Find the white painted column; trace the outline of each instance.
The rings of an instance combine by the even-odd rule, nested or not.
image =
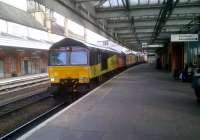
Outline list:
[[[87,39],[87,34],[85,26],[84,28],[84,40],[86,43]]]
[[[64,27],[65,37],[69,37],[69,31],[68,24],[68,20],[69,19],[65,18],[64,23]]]

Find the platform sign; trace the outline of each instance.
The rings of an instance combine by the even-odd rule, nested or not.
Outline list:
[[[198,41],[198,34],[172,34],[171,37],[171,42],[183,42],[194,41]]]
[[[155,44],[149,45],[147,44],[143,45],[142,43],[142,47],[145,48],[156,48],[163,47],[163,44]]]
[[[148,45],[149,48],[158,48],[163,47],[163,44],[151,44],[153,45]]]
[[[146,48],[148,44],[146,43],[142,43],[142,48]]]

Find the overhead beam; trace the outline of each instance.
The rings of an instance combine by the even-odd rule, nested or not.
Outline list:
[[[121,38],[132,37],[134,36],[131,34],[119,34],[117,35]]]
[[[181,25],[167,25],[163,26],[163,29],[161,30],[171,30],[176,31],[181,29],[185,24]],[[137,26],[136,25],[135,30],[141,30],[139,29],[143,30],[144,29],[149,30],[154,28],[153,24],[152,26]],[[111,28],[109,29],[114,29],[116,33],[117,32],[121,30],[126,30],[130,28],[128,27],[119,27],[117,28]]]
[[[75,0],[76,3],[80,3],[93,2],[98,2],[100,0]]]
[[[123,38],[123,40],[128,42],[131,41],[136,41],[136,38]],[[142,37],[139,39],[144,40],[149,40],[151,38],[149,37]],[[161,39],[162,39],[162,38],[161,37]]]
[[[129,41],[131,42],[126,42],[126,44],[137,44],[137,41]]]
[[[136,32],[153,32],[153,29],[136,29]]]
[[[139,37],[140,35],[141,34],[152,34],[153,30],[154,29],[145,30],[147,29],[140,29],[136,30],[136,31],[138,35]],[[169,34],[174,32],[178,32],[180,30],[178,29],[167,29],[169,30],[162,31],[161,34]],[[132,32],[131,31],[127,29],[128,30],[120,30],[116,32],[119,34],[132,34]]]
[[[135,41],[133,42],[138,42],[134,39],[124,39],[125,43],[131,42]],[[147,41],[151,40],[147,38],[143,38],[139,40],[142,42],[143,41]]]
[[[119,36],[123,39],[137,39],[135,37],[127,36]],[[143,38],[151,38],[151,36],[142,36],[144,37],[140,37]]]
[[[189,23],[191,20],[180,20],[182,21],[176,20],[170,20],[166,22],[166,26],[181,26]],[[116,23],[108,23],[107,27],[110,28],[115,28],[128,27],[129,24],[131,24],[127,21],[128,22],[124,22],[120,23],[122,22]],[[154,27],[156,23],[156,21],[150,21],[148,22],[135,22],[135,27],[141,27],[139,26],[144,27],[152,27],[152,26]]]
[[[137,32],[138,36],[149,35],[153,34],[150,32],[138,32],[138,34]],[[164,31],[160,33],[160,36],[166,36],[171,35],[171,32],[168,32]]]
[[[168,21],[173,20],[171,21],[176,20],[177,22],[177,20],[181,21],[182,20],[190,20],[194,18],[195,17],[196,17],[200,16],[200,13],[195,13],[183,14],[185,13],[174,14],[172,13],[171,17],[169,17]],[[147,21],[150,22],[154,21],[155,22],[158,17],[159,16],[142,16],[138,17],[135,17],[135,22],[143,22]],[[127,19],[119,18],[121,17],[117,17],[115,18],[111,18],[107,19],[107,23],[109,24],[120,23],[125,23],[129,21]]]

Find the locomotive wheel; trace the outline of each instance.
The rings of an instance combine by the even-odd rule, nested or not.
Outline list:
[[[103,76],[99,76],[98,78],[98,82],[101,82],[103,78],[101,77]]]
[[[58,86],[50,86],[51,87],[48,87],[47,91],[52,95],[54,96],[52,97],[55,97],[59,95],[60,93],[60,87]]]

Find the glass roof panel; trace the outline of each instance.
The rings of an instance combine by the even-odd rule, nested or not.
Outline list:
[[[131,5],[138,5],[138,2],[139,1],[139,4],[143,5],[148,4],[158,4],[160,2],[161,3],[165,0],[133,0],[129,0]]]
[[[128,0],[130,1],[130,5],[138,5],[138,0]]]
[[[159,0],[160,2],[161,5],[164,1],[165,0]]]
[[[149,0],[149,3],[152,4],[158,4],[158,0]]]
[[[119,6],[122,7],[123,5],[123,4],[122,0],[118,0]]]
[[[110,7],[110,4],[108,0],[104,3],[103,3],[102,7]]]
[[[180,4],[182,2],[188,2],[188,0],[179,0]]]
[[[140,0],[140,4],[144,5],[142,4],[148,4],[148,0]]]
[[[190,0],[190,2],[199,2],[199,0]]]
[[[111,7],[117,7],[118,5],[118,4],[117,0],[109,0],[111,5]]]

